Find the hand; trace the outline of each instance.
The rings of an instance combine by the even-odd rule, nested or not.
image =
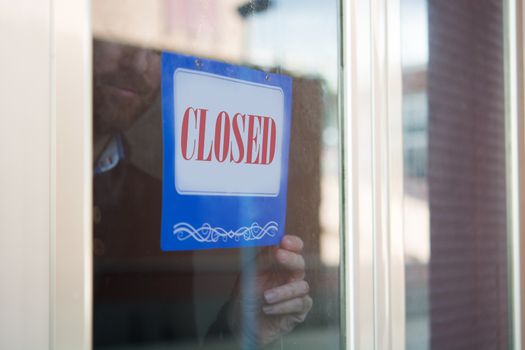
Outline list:
[[[268,344],[294,329],[296,325],[304,321],[313,304],[312,299],[308,294],[309,286],[305,279],[305,260],[301,254],[304,243],[298,236],[286,235],[282,240],[279,247],[272,248],[269,254],[259,254],[255,260],[255,265],[251,266],[252,270],[244,273],[236,287],[229,314],[229,322],[234,334],[259,346]],[[252,289],[252,294],[246,291]]]

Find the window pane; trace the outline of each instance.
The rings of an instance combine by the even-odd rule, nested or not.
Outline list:
[[[405,196],[406,288],[407,349],[507,349],[510,343],[508,269],[505,114],[503,24],[503,1],[476,1],[402,0],[402,33]]]
[[[94,297],[93,344],[96,349],[188,349],[204,348],[215,349],[253,348],[284,349],[339,349],[340,324],[339,295],[339,201],[338,58],[337,0],[244,1],[240,0],[205,1],[201,0],[111,1],[92,1],[93,37],[94,206]],[[285,233],[299,237],[305,245],[302,252],[289,251],[289,261],[279,263],[273,247],[236,248],[187,251],[161,251],[161,241],[163,166],[163,139],[161,83],[162,51],[194,56],[292,77],[292,121],[289,159]],[[283,302],[273,312],[281,311],[284,315],[274,315],[267,309],[271,302],[263,292],[279,286],[288,288],[279,292]],[[310,290],[302,283],[301,255],[305,262],[305,274]]]

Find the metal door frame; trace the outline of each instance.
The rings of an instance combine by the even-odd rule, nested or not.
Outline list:
[[[403,216],[403,158],[402,139],[400,35],[400,15],[399,0],[352,0],[343,2],[343,89],[343,173],[345,250],[344,254],[346,310],[346,348],[355,350],[368,349],[388,349],[401,350],[405,348],[405,298]]]

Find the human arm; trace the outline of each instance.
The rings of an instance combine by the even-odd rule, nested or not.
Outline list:
[[[212,327],[215,331],[220,330],[221,335],[233,336],[239,343],[261,346],[271,343],[283,335],[288,333],[305,320],[313,304],[312,299],[309,294],[309,286],[305,279],[305,262],[302,252],[304,244],[299,237],[291,235],[285,235],[281,241],[279,247],[274,247],[259,254],[244,270],[236,284],[232,296],[219,315],[218,319]]]

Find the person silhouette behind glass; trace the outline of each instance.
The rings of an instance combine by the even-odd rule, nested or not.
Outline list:
[[[153,50],[96,40],[93,46],[93,73],[94,217],[94,347],[176,341],[194,341],[196,337],[194,308],[192,252],[160,252],[161,181],[145,172],[130,162],[127,155],[130,151],[123,134],[154,102],[160,90],[160,54]],[[250,266],[235,285],[228,300],[221,309],[204,340],[231,337],[240,345],[263,346],[271,343],[303,322],[312,306],[308,284],[305,280],[305,262],[302,255],[303,241],[296,235],[285,235],[278,246],[269,248],[256,255]],[[248,293],[243,286],[253,286]],[[246,320],[251,320],[251,327],[246,325]]]

